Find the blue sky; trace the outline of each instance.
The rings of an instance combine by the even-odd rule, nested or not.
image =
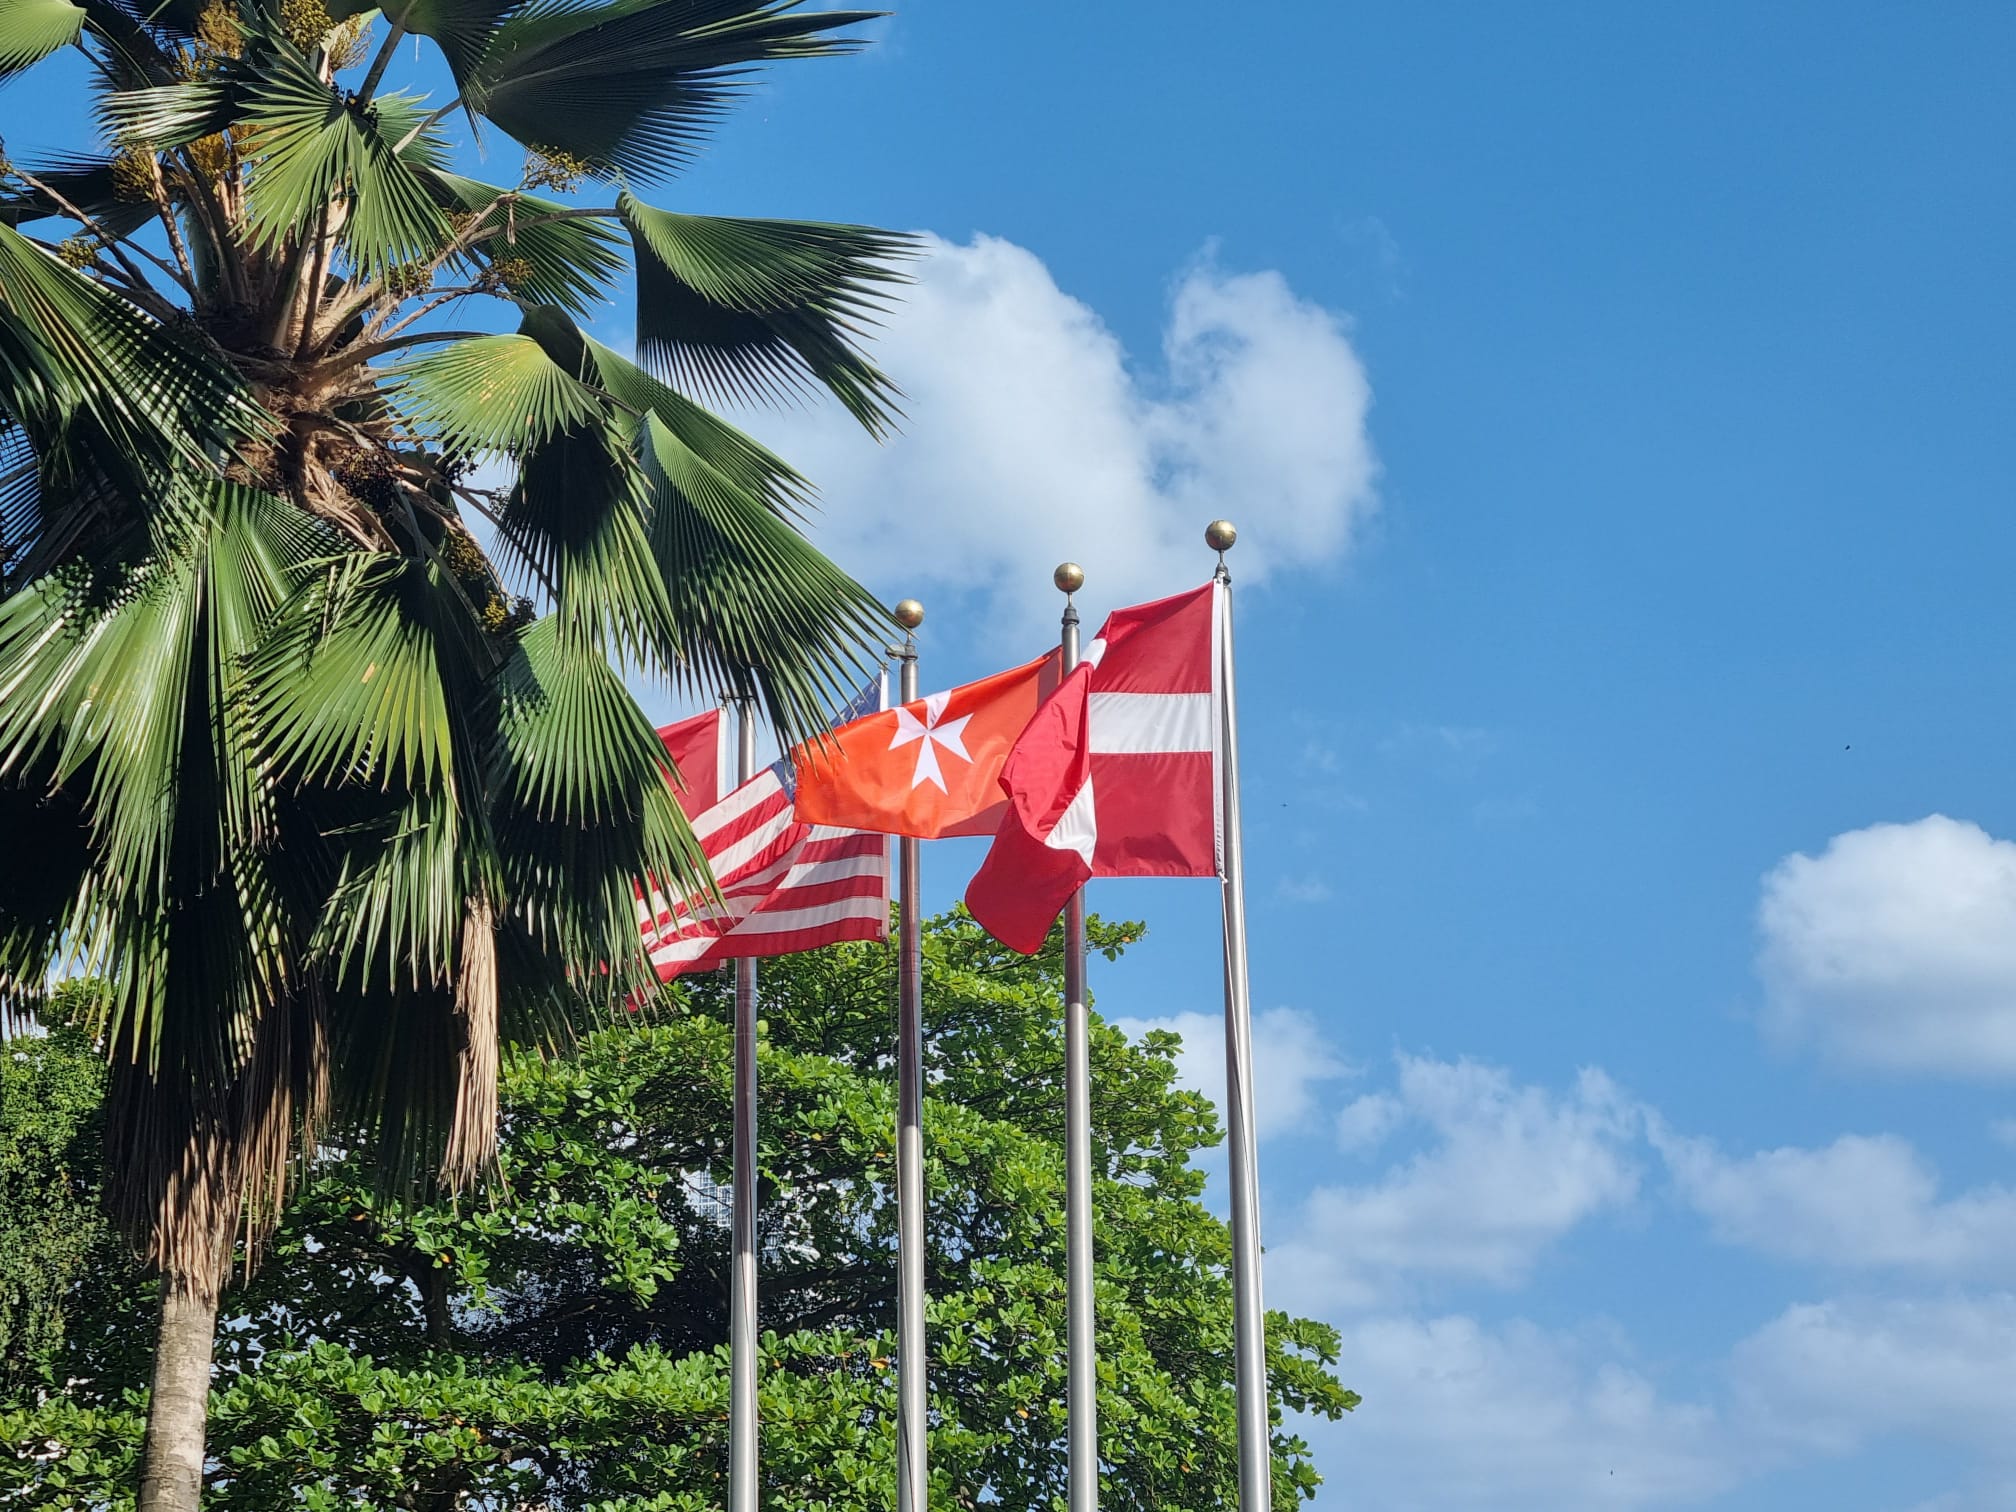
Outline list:
[[[674,208],[865,221],[931,233],[934,251],[880,349],[910,399],[906,434],[878,450],[823,411],[750,420],[825,486],[823,542],[882,593],[927,600],[924,682],[939,687],[1031,654],[1055,633],[1054,562],[1083,562],[1087,616],[1203,580],[1205,518],[1235,517],[1270,1302],[1336,1322],[1360,1413],[1311,1430],[1327,1482],[1316,1506],[1426,1512],[1676,1508],[1982,1512],[2016,1507],[2016,808],[2016,681],[2006,583],[2016,551],[2016,93],[2007,86],[2016,14],[1994,5],[1608,7],[969,5],[920,0],[879,25],[871,53],[773,75],[684,183],[655,197]],[[1150,941],[1092,983],[1108,1015],[1200,1030],[1194,1076],[1214,1078],[1216,901],[1206,884],[1103,884],[1094,908],[1149,921]],[[956,897],[978,849],[927,847],[929,897]],[[36,88],[6,96],[10,151],[36,147]]]

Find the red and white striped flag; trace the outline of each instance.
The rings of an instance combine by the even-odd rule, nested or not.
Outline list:
[[[724,794],[733,768],[726,758],[725,715],[716,710],[659,730],[687,786],[680,796],[722,896],[719,902],[703,894],[676,900],[652,885],[638,890],[639,923],[648,953],[661,981],[736,958],[780,956],[843,941],[886,939],[890,897],[887,835],[801,823],[794,817],[788,758]],[[869,688],[840,718],[853,719],[883,706],[880,684]]]
[[[970,911],[998,940],[1027,954],[1037,950],[1072,892],[1093,876],[1219,876],[1222,844],[1218,750],[1222,725],[1220,665],[1224,606],[1223,587],[1215,581],[1197,590],[1112,613],[1078,666],[1036,713],[1006,761],[1000,778],[1011,800],[995,841],[964,895]]]

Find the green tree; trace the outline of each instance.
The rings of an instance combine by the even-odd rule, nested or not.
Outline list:
[[[681,170],[756,66],[847,51],[859,14],[776,0],[258,0],[9,0],[0,7],[0,78],[62,56],[84,76],[103,141],[39,163],[6,162],[0,186],[0,834],[0,1012],[32,1002],[52,973],[84,963],[110,990],[92,1033],[108,1047],[108,1200],[117,1228],[164,1278],[141,1506],[149,1512],[196,1505],[217,1299],[237,1224],[257,1242],[277,1220],[294,1164],[334,1108],[390,1186],[468,1187],[493,1161],[500,1040],[554,1042],[584,994],[612,1008],[649,980],[636,950],[632,879],[701,876],[664,753],[612,663],[699,692],[756,696],[787,740],[814,730],[880,638],[880,609],[796,532],[806,480],[702,406],[823,390],[879,431],[893,391],[855,344],[907,244],[863,227],[682,215],[639,199]],[[579,323],[635,273],[637,362],[596,340]],[[516,181],[490,184],[459,172],[457,131],[526,149]],[[445,100],[391,87],[421,37]],[[464,515],[486,517],[494,564]],[[501,565],[541,596],[514,599]]]
[[[287,1216],[266,1269],[237,1299],[222,1341],[210,1497],[218,1507],[591,1509],[595,1512],[693,1512],[722,1505],[727,1422],[725,1182],[730,1154],[731,1007],[725,982],[706,978],[677,994],[679,1011],[598,1032],[567,1060],[518,1055],[506,1065],[500,1185],[467,1202],[393,1210],[378,1199],[365,1161],[330,1161]],[[1065,1467],[1061,954],[1017,957],[958,916],[926,929],[934,1506],[1061,1507]],[[842,946],[763,966],[761,1210],[765,1505],[853,1512],[886,1509],[894,1482],[893,958],[886,946]],[[1227,1231],[1202,1205],[1193,1153],[1220,1138],[1210,1104],[1173,1086],[1173,1035],[1134,1043],[1100,1023],[1093,1038],[1103,1503],[1118,1512],[1230,1506],[1236,1486]],[[81,1390],[0,1416],[0,1435],[21,1457],[0,1488],[49,1506],[106,1507],[139,1434],[114,1361],[98,1366],[92,1341],[71,1357]],[[1331,1376],[1338,1336],[1325,1324],[1273,1314],[1269,1341],[1276,1406],[1334,1417],[1358,1400]],[[1277,1504],[1292,1509],[1318,1483],[1307,1445],[1277,1418]],[[1092,921],[1094,946],[1115,957],[1140,929]]]

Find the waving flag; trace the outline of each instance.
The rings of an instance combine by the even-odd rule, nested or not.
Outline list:
[[[796,752],[796,812],[800,820],[921,838],[995,834],[1007,806],[999,777],[1008,754],[1039,705],[1057,687],[1062,657],[1053,651],[1022,666],[858,719],[835,730],[823,744]]]
[[[1112,614],[1078,666],[1034,716],[1005,762],[1001,779],[1010,801],[993,845],[965,893],[969,910],[999,941],[1028,954],[1037,950],[1071,893],[1093,876],[1218,876],[1222,834],[1216,760],[1220,722],[1218,668],[1223,589],[1216,584]]]
[[[794,816],[789,760],[775,764],[724,794],[732,767],[722,756],[724,716],[718,711],[659,730],[688,787],[681,796],[722,897],[670,897],[654,886],[639,889],[639,928],[661,981],[736,958],[784,955],[842,941],[881,939],[887,936],[889,900],[888,842],[884,834],[803,823]],[[842,714],[846,718],[879,708],[885,699],[878,681]],[[701,788],[712,750],[712,788]]]

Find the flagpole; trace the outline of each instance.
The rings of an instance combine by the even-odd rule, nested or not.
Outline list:
[[[897,1061],[898,1102],[897,1155],[898,1241],[898,1512],[928,1512],[928,1471],[925,1300],[925,1198],[921,1120],[923,1094],[921,984],[920,841],[912,836],[899,839],[899,935]],[[907,598],[895,605],[894,616],[906,634],[900,651],[899,703],[908,704],[918,697],[917,650],[914,633],[925,617],[921,603]]]
[[[1227,1094],[1226,1107],[1231,1188],[1236,1402],[1237,1406],[1240,1512],[1271,1512],[1271,1435],[1261,1277],[1262,1256],[1254,1115],[1253,1056],[1244,897],[1230,574],[1224,557],[1237,540],[1236,527],[1225,519],[1209,524],[1204,537],[1219,558],[1214,578],[1219,585],[1218,654],[1221,718],[1219,744]]]
[[[736,960],[733,1053],[732,1285],[730,1319],[731,1371],[729,1486],[729,1512],[758,1512],[758,1296],[756,1227],[757,1205],[757,963],[750,957]],[[737,776],[739,785],[755,776],[755,721],[751,698],[737,699],[739,721]]]
[[[1064,950],[1066,1138],[1066,1220],[1068,1363],[1068,1512],[1096,1512],[1099,1494],[1092,1186],[1093,1182],[1084,889],[1075,890],[1066,906]],[[1061,671],[1067,675],[1079,663],[1080,620],[1072,595],[1083,586],[1084,572],[1069,561],[1056,569],[1052,580],[1067,597],[1061,623]]]

